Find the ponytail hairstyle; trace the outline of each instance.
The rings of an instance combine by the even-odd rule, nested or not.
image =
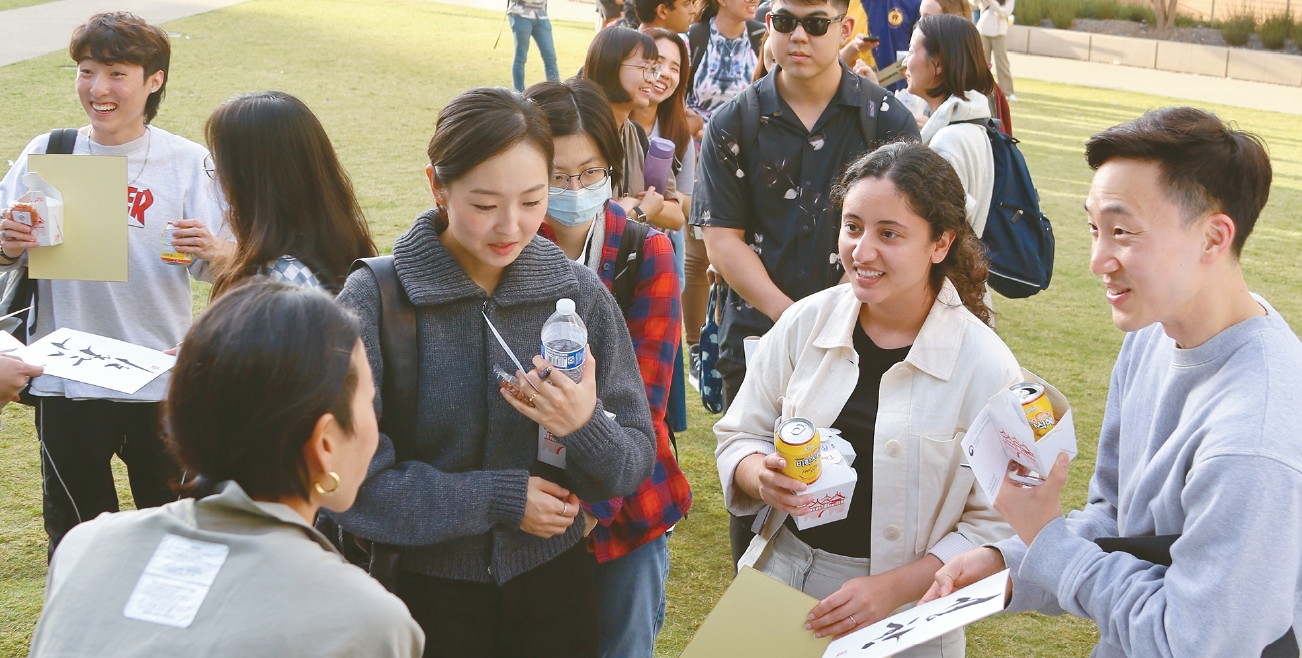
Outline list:
[[[547,120],[538,105],[517,92],[499,87],[479,87],[467,91],[452,99],[441,111],[427,151],[436,181],[442,186],[448,186],[488,160],[521,143],[533,146],[543,155],[549,172],[553,167],[554,151],[553,142]],[[433,224],[440,235],[448,226],[447,209],[439,208]]]
[[[944,260],[930,267],[930,287],[933,294],[939,294],[946,278],[953,284],[964,307],[985,324],[990,324],[994,312],[984,302],[988,262],[983,246],[966,220],[965,193],[961,182],[951,165],[942,157],[924,145],[912,141],[887,144],[851,163],[842,174],[832,190],[832,202],[839,207],[852,187],[862,179],[890,180],[912,211],[929,223],[931,240],[938,240],[946,230],[953,231],[955,237]]]

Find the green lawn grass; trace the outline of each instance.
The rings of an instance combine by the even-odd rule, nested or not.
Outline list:
[[[157,125],[198,141],[204,119],[215,105],[240,92],[277,88],[300,96],[318,113],[352,176],[378,244],[385,250],[430,201],[423,177],[424,153],[439,108],[453,95],[476,84],[510,85],[510,43],[491,49],[502,15],[411,0],[255,0],[166,25],[174,38],[173,71]],[[1112,362],[1123,335],[1111,326],[1100,283],[1088,273],[1088,236],[1081,207],[1091,174],[1083,162],[1083,141],[1093,132],[1173,101],[1153,97],[1022,80],[1014,113],[1016,131],[1059,239],[1056,274],[1052,289],[1025,301],[996,300],[999,331],[1023,364],[1056,384],[1076,406],[1080,450],[1064,500],[1069,507],[1083,505]],[[37,451],[30,410],[12,404],[2,413],[7,426],[0,433],[0,656],[23,656],[39,609],[45,573]],[[681,460],[696,492],[693,511],[674,534],[667,614],[658,654],[677,656],[731,579],[725,517],[713,457],[712,418],[693,403],[689,431],[680,437]],[[1224,117],[1261,134],[1270,146],[1277,174],[1271,201],[1243,257],[1250,283],[1289,318],[1302,314],[1302,259],[1296,246],[1302,235],[1302,131],[1291,116],[1235,108],[1212,107]],[[0,87],[14,91],[0,97],[0,156],[13,159],[32,136],[49,129],[83,124],[65,54],[57,53],[0,69]],[[970,628],[970,656],[1087,656],[1097,636],[1092,622],[1027,614],[993,618]],[[588,24],[556,23],[555,32],[561,71],[576,71],[592,31]],[[543,79],[536,50],[529,63],[528,80]],[[206,302],[206,287],[195,286],[196,311]]]
[[[56,1],[54,0],[0,0],[0,11],[41,4]]]

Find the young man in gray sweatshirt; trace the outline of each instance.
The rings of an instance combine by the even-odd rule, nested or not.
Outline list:
[[[1042,486],[1025,489],[1006,479],[994,505],[1017,532],[1017,537],[961,555],[938,572],[930,599],[1008,567],[1012,571],[1010,611],[1067,612],[1096,621],[1101,636],[1093,656],[1298,656],[1295,629],[1302,616],[1302,430],[1297,415],[1302,405],[1302,344],[1267,300],[1248,292],[1238,257],[1270,192],[1271,166],[1263,144],[1254,136],[1231,129],[1211,113],[1190,108],[1164,108],[1093,136],[1087,144],[1087,160],[1096,173],[1086,203],[1092,240],[1091,271],[1102,279],[1115,324],[1127,334],[1113,371],[1086,508],[1063,517],[1059,494],[1067,476],[1067,458],[1062,455]],[[1119,537],[1129,549],[1107,552],[1094,540]]]

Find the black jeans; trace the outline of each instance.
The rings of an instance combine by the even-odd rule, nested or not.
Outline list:
[[[732,562],[734,570],[755,534],[751,528],[757,516],[753,515],[740,517],[729,514],[729,537],[732,556]],[[728,410],[740,389],[745,375],[745,366],[734,363],[721,361],[718,368],[722,378],[724,413]]]
[[[407,572],[402,572],[398,582],[398,594],[426,635],[425,657],[576,658],[596,658],[599,654],[598,615],[591,560],[586,553],[586,542],[581,542],[559,556],[501,585],[448,579]]]
[[[116,453],[127,466],[131,491],[137,508],[156,507],[177,499],[168,484],[179,474],[175,461],[164,447],[159,424],[159,403],[134,403],[99,400],[72,400],[62,397],[37,397],[36,424],[42,448],[43,518],[49,539],[48,556],[52,556],[62,537],[78,523],[93,519],[101,513],[119,511],[119,504],[110,463]]]

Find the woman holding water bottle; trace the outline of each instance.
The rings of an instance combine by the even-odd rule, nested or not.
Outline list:
[[[623,208],[612,200],[612,188],[624,175],[615,119],[600,89],[588,80],[575,79],[565,82],[543,82],[525,92],[545,113],[555,146],[547,216],[540,233],[558,244],[567,256],[594,271],[616,297],[633,343],[656,434],[656,473],[629,496],[605,501],[584,501],[599,522],[590,539],[599,609],[602,656],[653,656],[655,640],[664,618],[665,586],[669,567],[668,530],[685,515],[691,503],[691,489],[676,460],[665,418],[670,386],[681,333],[680,289],[672,246],[665,235],[642,224],[627,221]]]
[[[414,306],[417,361],[414,426],[410,442],[391,439],[382,392],[376,390],[381,430],[379,448],[353,508],[335,517],[343,528],[365,539],[402,549],[396,590],[431,641],[425,656],[598,656],[598,619],[591,564],[582,540],[589,526],[579,500],[605,500],[630,494],[651,475],[655,454],[654,433],[631,342],[618,321],[619,310],[597,276],[537,234],[547,208],[554,145],[538,105],[507,89],[478,88],[463,93],[442,108],[430,147],[427,176],[437,207],[421,215],[393,247],[393,262],[402,303]],[[357,312],[368,357],[378,382],[385,379],[386,358],[381,349],[381,319],[391,320],[393,309],[382,310],[382,287],[372,269],[362,267],[348,278],[338,302]],[[537,354],[545,323],[567,299],[586,327],[587,343],[572,361],[582,369],[576,383]],[[495,370],[516,374],[509,382],[495,379]]]

